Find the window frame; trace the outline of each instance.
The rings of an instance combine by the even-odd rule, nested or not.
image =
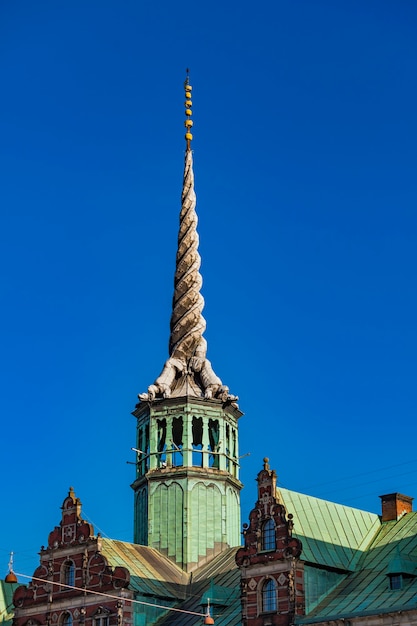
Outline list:
[[[66,559],[62,565],[61,572],[61,582],[65,585],[71,586],[75,586],[75,577],[76,569],[74,561],[70,559]]]
[[[402,574],[390,574],[389,576],[389,580],[390,590],[397,591],[397,590],[401,590],[403,587],[403,583],[404,583]]]
[[[71,613],[67,611],[61,615],[60,622],[59,621],[60,626],[73,626],[73,617]]]
[[[263,582],[260,591],[260,606],[262,614],[267,613],[276,613],[278,610],[278,595],[277,591],[278,589],[277,584],[274,578],[268,577]]]
[[[111,612],[107,607],[100,606],[92,616],[92,626],[109,626],[110,622],[110,618]]]
[[[263,552],[276,550],[276,532],[275,523],[273,518],[269,518],[262,524],[261,535],[261,551]]]

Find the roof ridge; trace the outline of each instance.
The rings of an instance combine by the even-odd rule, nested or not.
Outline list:
[[[308,494],[301,492],[289,489],[282,487],[277,487],[277,491],[282,491],[286,492],[290,494],[294,494],[310,499],[328,503],[334,507],[339,507],[364,513],[375,518],[380,518],[379,514],[356,507],[351,506],[346,504],[343,504]]]

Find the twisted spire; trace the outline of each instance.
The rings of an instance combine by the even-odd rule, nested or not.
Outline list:
[[[201,258],[198,251],[199,238],[197,232],[196,195],[194,189],[193,161],[191,147],[192,136],[191,129],[193,125],[192,117],[192,92],[187,69],[187,76],[184,84],[185,94],[185,107],[186,147],[179,232],[174,284],[173,307],[170,325],[169,356],[176,358],[181,358],[187,361],[198,354],[201,358],[205,357],[205,343],[202,337],[206,327],[206,323],[202,313],[204,306],[204,300],[201,294],[202,280],[200,272]]]
[[[192,134],[192,92],[187,69],[187,76],[184,84],[185,92],[185,107],[186,147],[180,219],[172,311],[170,325],[169,356],[160,375],[148,389],[147,393],[139,394],[139,399],[148,401],[160,397],[164,397],[188,395],[203,396],[208,399],[215,397],[225,400],[235,401],[238,397],[229,395],[228,389],[216,375],[213,370],[210,362],[206,357],[207,343],[203,336],[206,326],[206,322],[203,316],[204,300],[201,294],[202,280],[200,272],[201,259],[198,250],[199,239],[197,231],[196,197],[194,187],[193,161],[191,148]]]
[[[197,231],[196,197],[194,187],[193,163],[191,150],[187,149],[185,157],[184,174],[178,243],[174,284],[173,306],[170,326],[169,355],[187,359],[194,357],[206,327],[206,323],[202,313],[204,306],[204,300],[201,294],[202,280],[200,272],[201,259],[198,250],[199,239]]]

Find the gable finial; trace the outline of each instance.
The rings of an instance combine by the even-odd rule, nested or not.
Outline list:
[[[8,583],[17,583],[18,581],[13,569],[13,559],[14,553],[10,551],[10,557],[8,565],[8,573],[5,578],[5,582]]]
[[[206,611],[205,616],[204,624],[213,624],[215,623],[214,620],[211,616],[210,611],[210,598],[208,598],[208,602]]]

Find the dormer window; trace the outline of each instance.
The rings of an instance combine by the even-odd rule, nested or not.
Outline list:
[[[276,549],[275,529],[275,525],[273,519],[269,519],[263,524],[262,531],[262,542],[261,549],[264,551],[271,551]]]
[[[389,588],[392,590],[399,590],[404,588],[406,581],[415,578],[417,574],[415,562],[407,558],[402,556],[399,545],[397,545],[394,555],[388,564],[387,573],[389,580]]]
[[[390,576],[389,574],[390,585],[390,589],[393,590],[398,590],[402,589],[403,585],[403,576],[400,574],[391,574]]]

